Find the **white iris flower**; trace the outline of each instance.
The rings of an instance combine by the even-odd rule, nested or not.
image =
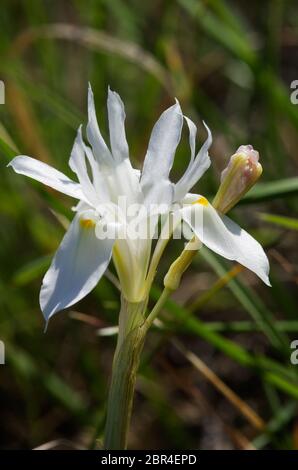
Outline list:
[[[117,229],[130,222],[119,206],[119,198],[125,198],[127,205],[135,204],[149,208],[154,204],[164,206],[163,212],[169,213],[176,209],[194,233],[207,247],[226,258],[237,261],[257,274],[266,284],[270,285],[268,277],[269,267],[268,260],[260,244],[230,219],[219,212],[202,196],[188,193],[210,165],[208,150],[212,142],[211,134],[207,126],[208,138],[196,155],[195,144],[197,130],[195,124],[183,115],[178,102],[163,112],[153,128],[142,172],[133,168],[130,161],[125,131],[125,115],[124,106],[118,94],[109,89],[107,103],[110,143],[110,149],[106,144],[98,127],[92,90],[89,85],[87,137],[89,145],[84,144],[80,127],[70,157],[69,166],[77,176],[78,182],[73,181],[59,171],[40,161],[24,155],[15,157],[10,163],[16,173],[24,174],[78,200],[78,204],[74,209],[76,213],[43,280],[40,295],[40,305],[46,321],[57,312],[71,306],[87,295],[97,284],[107,268],[112,257],[118,274],[123,295],[130,302],[139,302],[146,298],[150,284],[147,277],[152,257],[152,237],[141,237],[137,239],[119,237]],[[175,185],[169,178],[176,150],[179,145],[184,118],[189,128],[190,162],[184,174]],[[115,237],[102,237],[101,232],[109,228],[114,228]],[[139,225],[148,221],[148,217],[156,217],[156,212],[149,212],[149,216],[140,220]]]

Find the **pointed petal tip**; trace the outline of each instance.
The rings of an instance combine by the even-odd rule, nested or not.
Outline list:
[[[49,319],[46,319],[44,329],[43,331],[45,335],[47,332],[49,323]]]
[[[25,155],[17,155],[9,161],[9,163],[5,166],[8,167],[12,167],[12,168],[16,173],[21,174],[25,174],[20,171],[19,166],[25,163],[35,162],[35,161],[39,162],[39,160],[37,160],[31,157],[29,157]]]
[[[269,278],[269,260],[268,262],[268,266],[264,274],[261,278],[265,284],[269,287],[272,287],[272,285]],[[268,258],[267,259],[268,261]]]
[[[77,140],[79,140],[81,142],[83,140],[82,131],[82,124],[80,124],[77,130],[76,139]]]
[[[272,287],[272,285],[269,278],[270,269],[270,265],[269,260],[265,252],[262,247],[263,257],[263,269],[262,271],[258,271],[260,272],[259,276],[262,281],[269,287]],[[257,271],[256,274],[258,275]]]
[[[253,272],[257,275],[262,282],[268,287],[272,287],[272,285],[269,279],[269,277],[267,273],[258,273],[255,271],[251,271]],[[250,269],[248,268],[247,268],[248,270]]]
[[[45,323],[44,329],[44,333],[46,333],[48,329],[49,323],[51,318],[63,308],[59,309],[59,305],[56,305],[56,307],[50,306],[48,305],[44,298],[43,293],[44,282],[42,282],[42,284],[39,296],[39,303],[40,307]]]
[[[93,96],[94,92],[93,94],[93,90],[92,85],[90,81],[88,81],[88,94],[92,95]]]
[[[111,105],[113,106],[117,101],[120,102],[121,102],[120,96],[114,91],[110,88],[110,84],[108,87],[107,106]]]
[[[95,115],[95,109],[94,96],[92,88],[90,82],[88,82],[88,91],[87,104],[88,120],[89,122],[93,115],[94,113]]]
[[[90,102],[90,100],[93,100],[93,95],[94,97],[92,87],[90,82],[88,82],[88,102]]]
[[[172,106],[175,108],[179,111],[179,115],[180,114],[183,116],[180,103],[178,99],[175,97],[175,104]]]
[[[211,143],[212,143],[212,133],[206,122],[204,120],[202,121],[205,128],[208,134],[208,138],[210,138],[211,139]]]
[[[110,85],[108,85],[108,99],[111,97],[116,96],[120,96],[113,90],[112,90]]]
[[[107,101],[110,102],[113,100],[119,101],[118,102],[123,109],[124,107],[124,105],[120,96],[117,92],[111,89],[110,84],[108,87],[108,96]]]
[[[10,160],[8,164],[7,163],[6,167],[12,167],[15,171],[14,164],[21,159],[24,159],[22,158],[27,156],[23,155],[19,155],[17,156],[16,156]]]

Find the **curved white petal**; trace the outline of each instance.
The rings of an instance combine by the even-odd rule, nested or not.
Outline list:
[[[108,110],[109,131],[111,148],[114,159],[118,162],[129,158],[129,153],[128,146],[126,138],[125,129],[125,114],[124,105],[120,97],[117,93],[112,91],[109,87],[108,92],[107,106]]]
[[[163,179],[157,184],[147,185],[142,188],[143,193],[144,197],[144,204],[150,212],[154,211],[156,206],[163,205],[167,205],[168,209],[170,207],[173,201],[174,195],[174,184],[167,180]]]
[[[141,180],[141,185],[146,198],[150,199],[150,203],[172,202],[166,200],[173,195],[172,185],[169,180],[169,174],[172,167],[176,149],[180,141],[183,122],[183,117],[179,103],[177,102],[165,111],[164,111],[154,126],[151,135],[146,156],[145,157]]]
[[[191,151],[191,156],[190,161],[188,167],[189,168],[192,164],[194,160],[195,156],[196,144],[197,128],[193,121],[189,118],[185,116],[184,117],[185,119],[189,129],[189,143]]]
[[[82,145],[90,165],[92,173],[92,183],[99,200],[103,203],[110,201],[109,191],[103,167],[100,167],[99,163],[95,160],[94,155],[90,147],[88,147],[82,140]]]
[[[71,210],[78,213],[90,210],[93,210],[92,206],[91,206],[84,201],[80,201],[74,206],[72,206]]]
[[[88,122],[86,130],[88,140],[91,146],[95,156],[98,162],[101,163],[111,164],[113,159],[109,149],[106,144],[102,136],[98,125],[95,108],[93,92],[90,84],[89,83],[88,92]]]
[[[69,165],[73,172],[76,173],[81,185],[83,191],[88,199],[95,207],[98,202],[96,193],[93,185],[90,179],[86,163],[85,150],[82,137],[81,125],[78,130],[77,135],[74,142],[69,161]]]
[[[184,174],[175,186],[175,195],[174,197],[175,201],[180,201],[196,183],[201,177],[209,167],[211,163],[208,151],[212,143],[212,137],[211,132],[207,125],[203,122],[204,125],[207,131],[207,138],[198,153],[196,157],[194,157],[195,153],[195,142],[197,130],[195,125],[189,118],[185,117],[187,123],[189,128],[189,142],[191,150],[191,156],[189,164]]]
[[[119,199],[125,197],[128,208],[130,204],[141,204],[143,200],[143,196],[139,180],[139,172],[132,167],[129,159],[126,159],[116,165],[113,169],[107,176],[109,183],[111,200],[116,203],[120,203]]]
[[[192,204],[196,202],[200,196],[198,194],[192,193],[187,193],[183,199],[181,200],[181,204],[184,205],[188,205]]]
[[[268,277],[269,271],[269,264],[268,259],[261,245],[250,235],[228,217],[220,214],[203,198],[203,203],[197,203],[182,209],[182,217],[192,228],[197,237],[202,241],[202,243],[215,252],[228,259],[235,260],[252,271],[263,280],[264,283],[270,286],[270,282]]]
[[[90,147],[85,144],[82,137],[81,125],[78,130],[69,161],[70,168],[76,173],[81,184],[82,189],[91,204],[95,207],[100,203],[106,203],[110,199],[106,180],[104,168],[100,168],[98,161],[94,157],[94,155]],[[88,173],[87,160],[90,166]]]
[[[80,184],[73,181],[62,173],[47,164],[33,158],[23,155],[14,158],[8,165],[12,167],[16,173],[25,175],[34,179],[54,189],[72,197],[88,202],[85,197]]]
[[[82,224],[82,217],[86,220],[86,213],[76,215],[64,237],[58,250],[55,255],[51,265],[43,280],[40,296],[40,305],[44,316],[47,321],[57,312],[70,306],[77,302],[88,294],[96,285],[105,271],[109,263],[111,257],[114,240],[107,239],[103,240],[96,239],[95,230],[95,220],[92,224],[92,220],[88,214],[88,223]]]

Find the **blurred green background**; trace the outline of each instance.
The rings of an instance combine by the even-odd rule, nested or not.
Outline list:
[[[117,325],[119,297],[111,271],[87,298],[75,306],[75,311],[61,313],[52,320],[46,335],[38,303],[38,296],[42,277],[62,237],[73,201],[7,169],[6,164],[17,153],[30,155],[48,163],[70,175],[67,163],[78,124],[86,122],[87,81],[93,85],[100,125],[106,135],[106,98],[108,85],[120,94],[126,106],[126,126],[131,155],[136,166],[141,166],[151,129],[158,115],[178,97],[185,113],[199,125],[201,139],[206,138],[200,120],[205,120],[212,130],[214,141],[211,151],[213,165],[195,189],[209,196],[216,192],[221,171],[238,145],[251,143],[259,152],[264,171],[261,180],[230,216],[263,243],[270,260],[272,289],[267,288],[254,276],[204,250],[198,255],[172,300],[167,303],[159,322],[149,333],[140,370],[129,442],[129,448],[174,449],[246,449],[253,448],[298,449],[298,366],[290,364],[291,341],[298,338],[297,191],[298,106],[291,102],[291,83],[298,78],[298,6],[296,1],[268,0],[264,1],[176,0],[152,0],[28,1],[2,0],[0,22],[0,77],[5,83],[5,104],[0,105],[0,151],[1,155],[0,216],[0,338],[6,346],[6,364],[0,366],[0,448],[93,448],[99,446],[104,424],[105,407],[115,336],[107,328]],[[159,297],[165,270],[182,248],[178,243],[171,243],[162,262],[151,301]],[[187,165],[189,154],[186,132],[178,151],[172,174],[174,181]]]

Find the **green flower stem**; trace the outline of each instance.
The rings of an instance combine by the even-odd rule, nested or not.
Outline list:
[[[113,362],[111,383],[109,393],[107,411],[107,417],[105,431],[104,448],[108,450],[117,450],[126,449],[127,443],[127,437],[132,411],[134,392],[138,367],[147,331],[158,314],[172,291],[173,290],[165,288],[157,303],[146,319],[145,312],[147,304],[147,300],[139,303],[133,303],[127,302],[122,296],[121,303],[121,308],[119,320],[119,331],[116,349]]]
[[[109,392],[104,444],[104,448],[108,450],[117,450],[126,449],[127,443],[127,437],[131,416],[136,378],[138,367],[147,329],[145,321],[145,312],[147,304],[147,300],[139,303],[133,303],[127,302],[122,296],[121,303],[121,309],[119,319],[119,333],[113,363],[111,383]]]
[[[146,323],[147,329],[149,328],[157,317],[164,305],[168,298],[171,294],[173,291],[172,289],[165,287],[162,293],[154,307],[148,316],[146,320]]]
[[[184,250],[176,262],[173,263],[166,278],[165,287],[159,299],[153,309],[147,317],[145,315],[147,300],[139,303],[133,303],[127,302],[122,296],[121,303],[121,309],[119,317],[119,331],[116,350],[114,356],[111,382],[108,401],[106,426],[105,431],[104,448],[108,450],[117,450],[126,449],[127,443],[127,436],[131,417],[135,384],[141,354],[145,340],[146,334],[153,322],[160,312],[171,293],[178,287],[181,276],[192,260],[196,252],[195,250]]]
[[[173,291],[179,287],[181,280],[183,274],[189,266],[196,255],[198,251],[202,244],[195,235],[191,240],[186,246],[180,255],[171,265],[164,279],[164,286],[169,289]]]

